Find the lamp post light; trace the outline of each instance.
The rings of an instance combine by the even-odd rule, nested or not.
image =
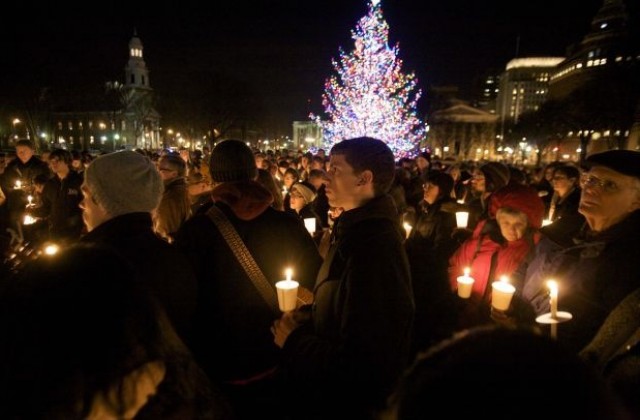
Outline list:
[[[14,141],[18,139],[17,129],[17,125],[21,123],[22,122],[19,118],[15,118],[13,119],[12,120],[12,136],[14,140]]]

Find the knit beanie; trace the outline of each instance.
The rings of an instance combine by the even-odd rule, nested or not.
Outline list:
[[[491,195],[490,202],[489,214],[491,218],[495,218],[497,213],[500,208],[507,207],[511,209],[520,211],[526,215],[530,226],[534,228],[540,228],[544,216],[545,208],[544,204],[538,195],[536,190],[530,186],[518,184],[510,184],[500,189]]]
[[[209,170],[212,180],[216,182],[228,182],[248,180],[255,180],[257,176],[257,169],[254,155],[249,147],[243,142],[239,140],[229,139],[221,142],[213,149],[210,159],[210,166]]]
[[[506,165],[499,162],[489,162],[479,167],[479,170],[485,175],[485,185],[486,191],[491,192],[495,191],[507,185],[510,179],[510,170]]]
[[[297,192],[302,195],[303,199],[305,200],[305,204],[311,203],[316,197],[315,188],[311,185],[307,183],[302,183],[298,182],[298,183],[293,184],[291,188],[291,192]]]
[[[102,205],[109,215],[113,217],[134,212],[151,212],[159,205],[164,189],[162,178],[154,165],[149,158],[133,151],[119,151],[100,156],[91,162],[86,169],[84,181],[98,204]]]

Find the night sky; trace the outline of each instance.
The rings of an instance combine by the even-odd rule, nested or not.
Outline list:
[[[40,6],[25,2],[18,11],[4,16],[0,29],[0,48],[3,58],[0,101],[23,87],[70,85],[88,86],[123,78],[128,51],[127,45],[135,27],[144,45],[145,60],[150,71],[151,85],[159,96],[168,101],[183,93],[197,106],[212,80],[235,86],[240,107],[258,104],[278,129],[290,130],[292,120],[305,119],[309,111],[319,112],[324,81],[331,72],[331,57],[337,57],[340,46],[349,51],[354,47],[349,34],[367,10],[366,0],[292,1],[235,1],[210,1],[205,5],[149,5],[142,2],[116,3],[93,3],[85,7],[73,7],[62,1]],[[582,39],[603,0],[541,0],[529,2],[515,1],[507,7],[499,0],[382,0],[383,13],[390,26],[390,43],[399,43],[404,72],[415,71],[423,91],[430,85],[460,85],[462,97],[467,96],[475,79],[489,70],[500,72],[515,55],[519,36],[519,55],[563,56],[567,46]],[[420,106],[430,99],[424,94]]]

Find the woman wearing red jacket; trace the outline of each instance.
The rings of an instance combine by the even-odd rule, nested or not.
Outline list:
[[[449,260],[449,273],[451,288],[455,291],[457,287],[457,277],[463,274],[465,268],[470,268],[470,275],[475,279],[470,299],[460,302],[459,327],[463,328],[489,322],[491,298],[491,283],[503,276],[510,276],[531,256],[540,237],[538,230],[541,226],[545,206],[533,188],[517,184],[510,184],[494,192],[489,203],[489,212],[490,218],[479,223],[474,230],[473,235],[465,241]]]

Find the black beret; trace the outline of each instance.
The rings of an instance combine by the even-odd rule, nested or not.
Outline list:
[[[588,157],[582,165],[584,169],[589,169],[595,166],[603,166],[625,175],[640,178],[640,152],[629,150],[610,150],[604,152],[593,154]]]

